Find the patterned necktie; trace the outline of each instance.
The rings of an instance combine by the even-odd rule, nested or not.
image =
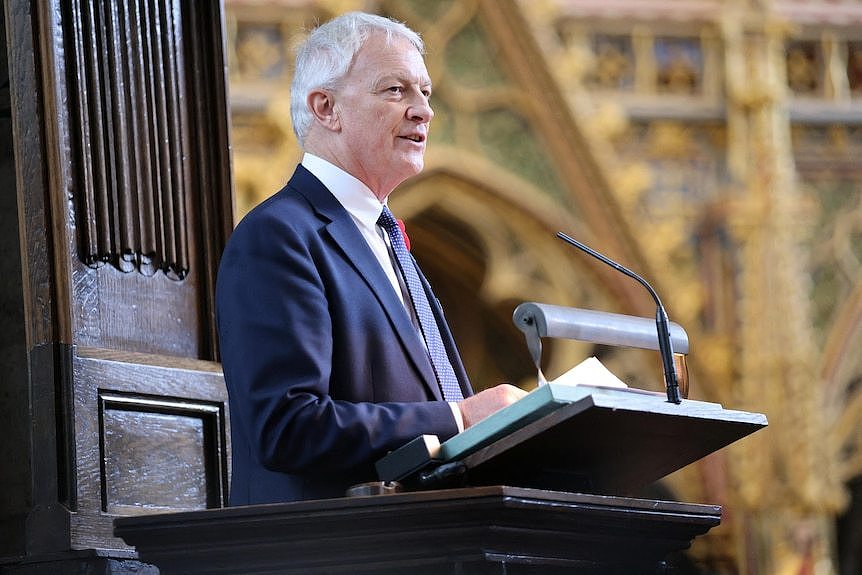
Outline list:
[[[412,258],[407,249],[400,229],[395,218],[385,205],[377,223],[388,233],[392,249],[408,290],[436,376],[445,400],[450,401],[458,401],[463,399],[459,384],[448,357],[435,319]]]

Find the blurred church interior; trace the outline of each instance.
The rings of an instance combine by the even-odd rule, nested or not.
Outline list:
[[[688,556],[700,573],[862,573],[862,161],[862,3],[851,0],[349,0],[227,0],[227,20],[231,122],[237,217],[281,187],[300,157],[287,114],[293,45],[304,30],[345,10],[367,10],[395,17],[420,32],[426,43],[435,112],[425,171],[392,194],[393,209],[406,220],[416,254],[443,302],[473,380],[478,387],[502,380],[532,386],[536,375],[520,333],[511,324],[512,307],[523,300],[650,316],[652,302],[640,286],[561,244],[553,235],[561,229],[648,277],[662,297],[672,320],[685,326],[691,341],[692,397],[768,414],[769,428],[665,479],[657,489],[678,500],[720,503],[724,508],[723,524],[695,542]],[[554,341],[544,350],[545,372],[554,377],[587,355],[596,355],[632,386],[660,390],[660,364],[653,354]]]

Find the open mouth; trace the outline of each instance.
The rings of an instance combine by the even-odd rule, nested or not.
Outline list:
[[[425,141],[425,136],[420,134],[415,134],[411,135],[401,136],[401,138],[410,140],[417,143],[421,143]]]

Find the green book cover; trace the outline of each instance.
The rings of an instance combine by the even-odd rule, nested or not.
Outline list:
[[[440,458],[445,462],[459,459],[550,413],[561,406],[584,398],[596,392],[598,388],[585,386],[572,386],[549,383],[538,387],[516,402],[493,414],[441,444]]]

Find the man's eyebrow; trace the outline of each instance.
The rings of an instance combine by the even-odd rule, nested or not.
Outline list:
[[[374,82],[374,86],[378,87],[383,84],[394,82],[405,84],[411,84],[416,83],[423,87],[429,87],[432,85],[432,81],[428,77],[418,78],[418,81],[414,82],[413,78],[408,74],[394,73],[389,73],[380,77]]]
[[[377,89],[391,85],[393,82],[400,83],[402,82],[398,74],[385,74],[374,79],[372,83],[372,88]]]

